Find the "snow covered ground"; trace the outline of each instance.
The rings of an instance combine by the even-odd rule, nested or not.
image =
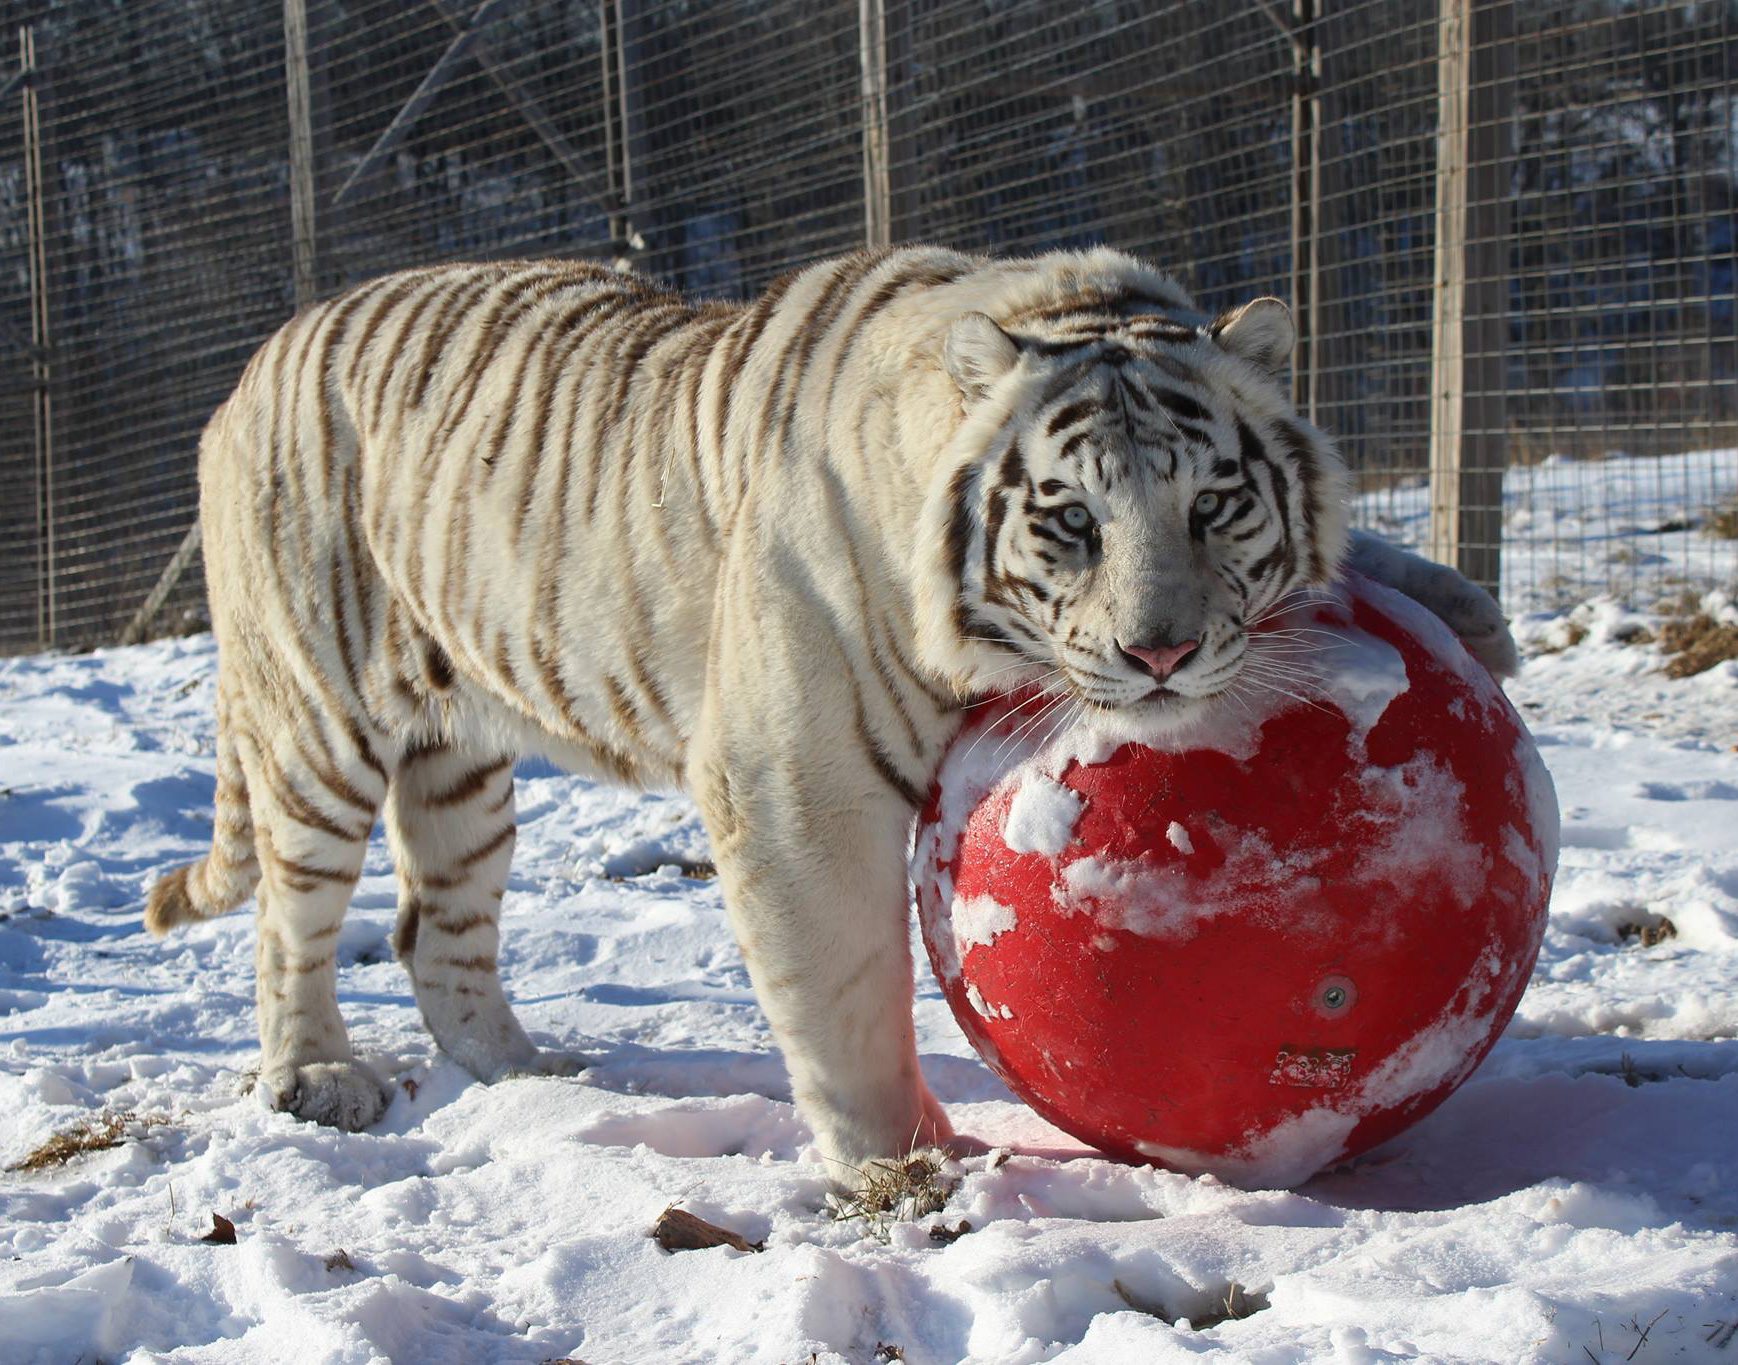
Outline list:
[[[1738,450],[1727,449],[1648,457],[1613,456],[1595,460],[1553,456],[1539,463],[1509,468],[1504,479],[1503,593],[1505,609],[1516,615],[1531,611],[1567,609],[1597,594],[1614,594],[1644,608],[1687,590],[1697,593],[1738,584],[1738,540],[1704,534],[1709,515],[1721,507],[1738,505]],[[1428,481],[1420,478],[1386,489],[1367,492],[1357,500],[1358,521],[1397,543],[1418,548],[1428,539],[1430,510]]]
[[[1539,738],[1564,806],[1564,850],[1544,953],[1516,1020],[1484,1068],[1434,1115],[1393,1144],[1292,1192],[1256,1192],[1097,1158],[1017,1104],[963,1042],[926,968],[919,982],[919,1040],[930,1081],[962,1130],[1015,1150],[1012,1159],[970,1158],[945,1210],[877,1237],[825,1212],[826,1171],[811,1155],[712,883],[683,875],[708,855],[685,801],[604,790],[527,764],[520,783],[521,843],[504,919],[503,974],[533,1035],[596,1058],[584,1077],[476,1085],[433,1051],[387,943],[395,893],[384,849],[376,849],[341,940],[341,999],[359,1050],[397,1081],[397,1099],[374,1132],[345,1136],[264,1111],[245,1090],[254,1056],[251,922],[245,911],[158,943],[139,924],[150,878],[204,849],[211,821],[213,645],[203,637],[80,656],[0,660],[0,1165],[90,1118],[130,1113],[122,1144],[41,1171],[0,1173],[0,1361],[367,1362],[592,1361],[986,1361],[1712,1361],[1738,1365],[1738,662],[1679,683],[1659,678],[1657,652],[1615,642],[1610,608],[1574,648],[1534,658],[1510,689]],[[662,1251],[647,1232],[671,1203],[765,1244],[765,1251]],[[235,1223],[235,1245],[202,1242],[216,1213]],[[1677,932],[1645,947],[1625,926],[1658,926],[1665,917]],[[1231,1290],[1250,1316],[1217,1324]],[[1543,641],[1552,623],[1535,616],[1521,634]]]

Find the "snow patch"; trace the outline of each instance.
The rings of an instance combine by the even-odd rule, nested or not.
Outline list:
[[[1229,1153],[1209,1154],[1147,1142],[1137,1142],[1135,1147],[1147,1156],[1181,1172],[1196,1174],[1210,1170],[1233,1185],[1246,1189],[1289,1189],[1308,1179],[1343,1153],[1345,1141],[1359,1121],[1359,1117],[1321,1104],[1293,1116],[1262,1133],[1250,1135],[1240,1147]]]
[[[1002,833],[1004,842],[1014,853],[1039,854],[1053,858],[1061,854],[1069,844],[1083,807],[1082,797],[1043,773],[1029,773],[1020,782],[1009,805]]]
[[[1408,676],[1402,656],[1393,645],[1347,623],[1334,627],[1334,637],[1322,643],[1312,664],[1321,692],[1351,721],[1353,742],[1360,743],[1380,721],[1389,704],[1408,689]]]
[[[953,936],[961,959],[972,946],[989,946],[999,934],[1016,928],[1017,919],[1014,910],[985,895],[956,899],[952,908]]]
[[[939,959],[938,970],[944,981],[951,982],[959,978],[966,953],[974,946],[992,944],[998,935],[1017,927],[1015,912],[987,895],[965,898],[955,897],[944,912],[945,924],[930,925],[929,942],[933,944]]]

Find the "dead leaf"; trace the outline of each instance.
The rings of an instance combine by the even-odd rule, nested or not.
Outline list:
[[[213,1211],[213,1228],[201,1238],[202,1242],[214,1244],[234,1245],[237,1241],[236,1229],[232,1221]]]
[[[764,1243],[751,1244],[738,1234],[708,1222],[690,1213],[671,1206],[660,1214],[651,1234],[667,1252],[728,1246],[743,1252],[764,1250]]]

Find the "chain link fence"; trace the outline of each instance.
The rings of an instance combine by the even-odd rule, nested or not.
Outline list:
[[[1735,543],[1712,534],[1738,494],[1738,329],[1734,317],[1734,183],[1738,178],[1738,2],[1654,4],[1643,0],[1079,0],[37,0],[0,2],[0,651],[87,646],[202,621],[202,577],[190,544],[197,434],[256,346],[300,304],[389,269],[452,258],[581,255],[626,262],[702,294],[746,298],[787,268],[871,241],[919,239],[1010,253],[1104,242],[1144,254],[1178,274],[1209,308],[1272,292],[1294,301],[1302,335],[1293,391],[1359,470],[1358,519],[1496,580],[1510,609],[1549,608],[1608,591],[1640,604],[1738,575]]]

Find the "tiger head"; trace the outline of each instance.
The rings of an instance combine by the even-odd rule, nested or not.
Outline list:
[[[1036,318],[996,321],[981,311],[962,315],[947,331],[939,357],[963,414],[930,487],[922,528],[933,554],[918,588],[923,652],[972,697],[1031,685],[1094,709],[1161,724],[1199,713],[1206,700],[1227,692],[1284,686],[1284,659],[1251,652],[1251,632],[1292,593],[1330,580],[1347,545],[1345,465],[1327,438],[1297,414],[1275,383],[1296,336],[1289,311],[1278,299],[1260,298],[1206,323],[1172,284],[1167,294],[1117,306],[1050,307]]]

